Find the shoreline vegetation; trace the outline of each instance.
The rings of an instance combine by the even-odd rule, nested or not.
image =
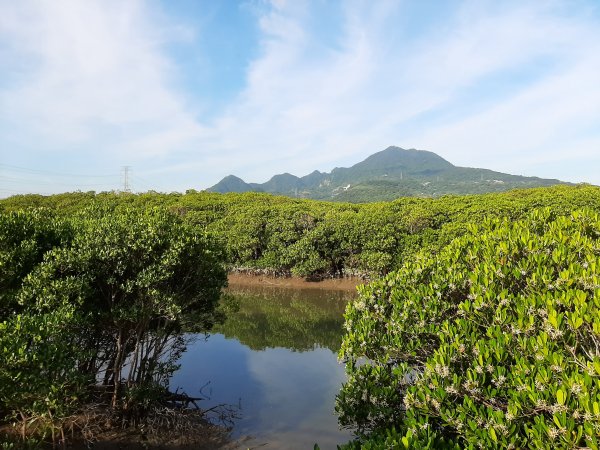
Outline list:
[[[354,290],[358,286],[359,298],[348,305],[342,353],[351,379],[337,399],[341,424],[358,429],[362,448],[389,448],[389,439],[401,442],[405,448],[453,448],[483,439],[493,448],[515,441],[526,447],[530,441],[549,449],[548,437],[598,448],[596,436],[600,433],[600,354],[589,360],[577,353],[599,343],[598,308],[576,315],[599,291],[596,212],[600,210],[600,187],[579,185],[509,191],[505,193],[433,198],[401,198],[391,202],[351,204],[296,199],[256,193],[228,194],[189,191],[184,194],[78,192],[48,196],[18,195],[0,201],[0,424],[16,423],[23,441],[0,442],[3,449],[35,447],[35,443],[65,444],[69,421],[93,397],[90,385],[107,389],[102,404],[112,413],[112,427],[141,429],[145,419],[163,404],[169,379],[186,347],[182,331],[208,331],[224,317],[217,303],[228,278],[232,286],[245,283],[279,287]],[[470,342],[480,332],[494,334],[494,344],[504,348],[501,323],[509,329],[534,330],[537,349],[558,331],[571,339],[566,347],[550,347],[551,357],[535,383],[549,386],[559,406],[553,410],[540,406],[526,413],[538,421],[535,425],[523,420],[514,432],[505,416],[518,417],[524,405],[510,403],[511,390],[501,404],[483,403],[495,411],[476,419],[474,435],[463,434],[468,420],[452,416],[450,424],[440,410],[449,398],[466,403],[467,410],[447,413],[478,416],[479,387],[447,386],[450,391],[425,393],[435,404],[423,400],[415,382],[406,387],[407,373],[423,373],[439,384],[456,368],[456,377],[465,376],[466,366],[456,367],[447,360],[469,342],[470,352],[483,352],[481,344]],[[490,377],[476,381],[491,391],[501,392],[513,364],[530,364],[529,374],[538,370],[535,361],[514,361],[498,361],[499,373],[476,366]],[[560,307],[536,304],[524,312],[525,292],[536,292],[540,299],[561,292]],[[447,320],[460,312],[486,325],[481,331],[468,321],[455,330]],[[498,312],[508,304],[495,305],[499,298],[518,308],[496,316],[479,317],[492,303]],[[571,423],[562,417],[565,404],[586,419]],[[503,280],[504,291],[494,292],[495,274]],[[577,367],[588,367],[588,378],[578,378]],[[568,383],[573,401],[556,384]],[[362,351],[372,364],[356,365]],[[395,337],[413,335],[410,346]],[[591,397],[576,404],[580,391]],[[525,375],[518,380],[522,389],[529,381]],[[417,434],[409,423],[428,431]],[[396,405],[391,416],[384,405]],[[521,430],[533,430],[524,441]],[[575,377],[558,380],[560,372]],[[455,343],[444,340],[457,332]],[[561,363],[575,357],[575,366]],[[424,339],[424,348],[411,347]],[[406,405],[418,407],[414,415]],[[403,314],[412,308],[414,318]],[[550,404],[547,395],[538,400]]]
[[[186,332],[205,332],[220,319],[217,304],[227,280],[222,248],[214,240],[166,210],[157,208],[145,210],[126,208],[115,211],[96,205],[66,217],[59,217],[46,210],[18,211],[0,214],[0,361],[0,422],[13,424],[21,437],[20,445],[25,448],[41,443],[64,446],[68,439],[80,438],[88,442],[96,441],[111,429],[145,429],[148,435],[160,436],[171,428],[189,433],[207,417],[185,393],[169,392],[169,378],[178,367],[177,361],[187,346]]]
[[[171,415],[179,415],[177,424],[155,428],[148,426],[129,427],[125,428],[104,423],[97,419],[86,424],[87,430],[83,432],[75,427],[71,433],[67,433],[62,440],[53,445],[51,443],[38,440],[38,435],[33,431],[24,437],[19,430],[9,424],[0,427],[0,449],[14,449],[57,448],[107,450],[233,450],[239,448],[240,440],[231,440],[229,428],[206,420],[201,414],[187,414],[172,410]],[[87,435],[93,430],[93,435]]]
[[[357,427],[359,439],[343,449],[560,449],[599,449],[600,439],[600,217],[597,208],[572,211],[568,214],[555,214],[549,207],[532,211],[527,217],[515,221],[496,218],[468,226],[467,232],[435,255],[422,252],[398,270],[359,289],[359,298],[346,309],[346,331],[339,356],[346,364],[348,379],[337,398],[336,409],[341,424]]]

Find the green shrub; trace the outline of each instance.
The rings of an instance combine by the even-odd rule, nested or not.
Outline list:
[[[64,245],[72,239],[72,230],[67,221],[56,217],[51,211],[39,209],[38,210],[11,212],[0,212],[0,321],[6,319],[13,313],[22,310],[21,306],[16,302],[16,296],[24,279],[43,258],[44,254],[55,247]]]
[[[421,254],[387,277],[360,288],[359,298],[348,307],[346,314],[346,333],[340,354],[346,361],[349,378],[338,397],[336,407],[343,425],[356,426],[363,435],[362,448],[586,448],[598,449],[600,433],[600,218],[592,211],[575,212],[568,216],[553,217],[549,210],[542,210],[521,221],[493,220],[469,228],[466,235],[454,241],[436,256]]]
[[[148,192],[144,194],[76,192],[47,196],[32,195],[16,196],[0,200],[0,210],[14,211],[35,207],[49,208],[58,217],[70,217],[87,208],[97,206],[113,210],[130,209],[148,210],[157,207],[168,210],[196,229],[209,231],[226,250],[228,267],[241,271],[276,274],[293,274],[313,279],[326,277],[355,276],[370,278],[386,274],[401,267],[403,262],[425,248],[435,254],[455,238],[464,235],[467,222],[481,222],[487,217],[506,217],[517,220],[527,216],[531,210],[546,206],[563,214],[582,207],[600,208],[600,187],[586,185],[561,186],[516,190],[503,193],[463,196],[446,196],[439,198],[401,198],[388,203],[352,204],[295,199],[261,193],[221,194],[189,191],[185,194]]]
[[[206,233],[185,223],[181,218],[162,208],[135,209],[127,206],[112,209],[104,205],[84,210],[66,220],[59,220],[43,211],[0,213],[0,390],[0,427],[9,422],[20,423],[23,437],[32,432],[42,440],[64,441],[65,427],[89,398],[101,405],[110,393],[112,409],[127,423],[140,418],[160,394],[166,392],[169,377],[177,367],[176,360],[185,348],[184,331],[206,331],[220,317],[215,309],[226,279],[222,250]]]
[[[72,415],[81,404],[87,391],[89,384],[93,382],[92,375],[79,371],[79,363],[86,355],[83,350],[77,350],[77,342],[73,332],[78,320],[72,308],[63,306],[44,314],[13,315],[9,320],[0,323],[0,413],[0,423],[6,420],[19,422],[23,428],[35,429],[38,437],[55,439],[63,430],[63,421]]]
[[[82,218],[74,219],[76,231],[70,246],[56,248],[46,253],[44,260],[27,276],[19,295],[20,303],[31,306],[33,314],[39,314],[63,305],[69,305],[86,318],[87,333],[82,339],[91,338],[90,347],[97,342],[112,343],[94,348],[95,354],[86,365],[99,372],[106,359],[112,376],[105,378],[105,383],[114,386],[113,406],[117,405],[122,383],[126,380],[128,385],[150,382],[157,362],[152,349],[159,351],[160,345],[148,342],[161,341],[167,342],[169,337],[180,332],[187,323],[202,330],[209,329],[216,318],[214,311],[222,288],[226,283],[226,273],[221,264],[222,252],[204,233],[183,223],[178,217],[162,209],[138,210],[126,207],[114,211],[100,208],[83,211]]]

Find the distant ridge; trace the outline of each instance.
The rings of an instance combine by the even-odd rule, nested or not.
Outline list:
[[[275,175],[266,183],[249,183],[231,174],[207,190],[214,192],[265,192],[295,197],[354,202],[363,202],[389,200],[404,196],[435,197],[448,194],[469,194],[504,191],[516,188],[547,186],[564,183],[555,179],[546,179],[507,174],[486,169],[462,167],[455,166],[435,153],[428,151],[402,148],[391,146],[348,168],[335,168],[329,173],[315,171],[300,178],[288,173]]]

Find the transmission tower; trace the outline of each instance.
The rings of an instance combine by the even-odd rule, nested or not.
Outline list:
[[[131,168],[131,166],[122,166],[122,174],[123,188],[123,192],[131,192],[130,186],[129,183],[129,172]]]

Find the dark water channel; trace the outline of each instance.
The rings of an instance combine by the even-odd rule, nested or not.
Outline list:
[[[215,329],[207,340],[202,334],[190,345],[180,361],[181,367],[171,381],[171,388],[179,387],[192,396],[210,397],[200,403],[205,409],[220,404],[234,405],[239,418],[234,420],[232,438],[239,440],[239,448],[292,449],[312,449],[316,442],[323,449],[336,448],[336,444],[347,442],[352,436],[348,430],[339,430],[334,410],[335,396],[345,378],[344,367],[336,361],[342,334],[343,314],[346,303],[354,296],[353,292],[307,289],[233,285],[228,289],[230,297],[226,300],[229,310],[227,321]]]

